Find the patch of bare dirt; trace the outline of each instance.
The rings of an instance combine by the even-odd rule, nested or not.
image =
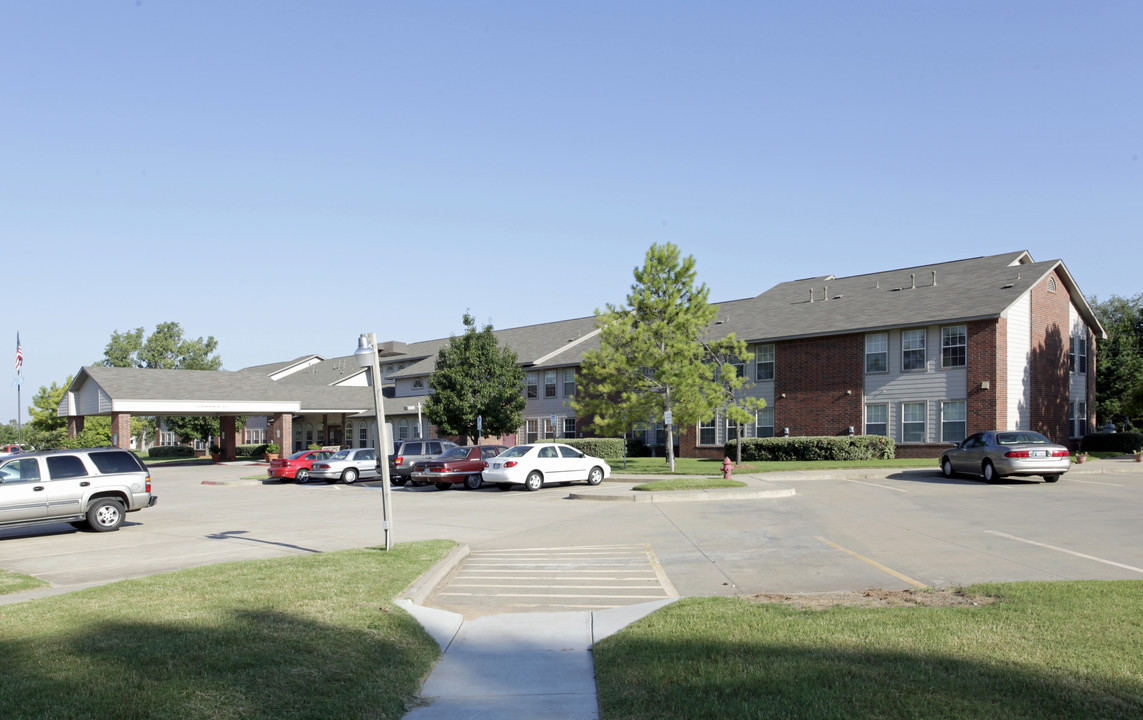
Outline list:
[[[893,607],[958,607],[986,605],[995,601],[993,597],[968,595],[957,589],[923,589],[889,590],[874,588],[862,591],[784,594],[780,593],[766,593],[742,597],[750,602],[786,604],[803,609],[814,609],[818,610],[841,606],[850,607],[884,608]]]

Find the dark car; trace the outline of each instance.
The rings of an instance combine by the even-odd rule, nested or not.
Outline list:
[[[391,485],[404,486],[411,478],[416,462],[433,459],[449,449],[457,447],[456,443],[447,440],[435,439],[430,438],[398,441],[395,445],[393,454],[389,456],[390,479]]]
[[[968,473],[980,475],[989,483],[1006,476],[1029,476],[1040,475],[1049,483],[1058,481],[1061,475],[1071,468],[1070,452],[1065,446],[1054,443],[1044,435],[1030,431],[987,431],[974,434],[956,446],[944,452],[940,459],[940,467],[945,477],[952,477],[957,473]]]
[[[451,489],[455,484],[463,483],[466,488],[472,490],[480,488],[482,484],[482,473],[486,461],[507,450],[507,446],[493,445],[481,445],[483,446],[456,447],[449,449],[441,455],[431,460],[416,462],[411,478],[415,483],[426,484],[431,483],[441,490]]]
[[[289,479],[294,479],[299,483],[308,483],[312,464],[316,461],[328,459],[334,451],[324,450],[305,450],[293,454],[285,458],[281,458],[271,461],[268,471],[268,478]]]

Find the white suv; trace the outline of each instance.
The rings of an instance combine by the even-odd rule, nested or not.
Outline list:
[[[123,522],[126,513],[153,506],[158,500],[151,492],[151,477],[146,465],[130,451],[116,448],[97,448],[25,453],[0,459],[0,528],[68,522],[74,526],[104,532],[117,530]]]

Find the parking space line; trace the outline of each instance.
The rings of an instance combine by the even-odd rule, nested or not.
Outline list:
[[[1081,480],[1073,478],[1069,478],[1069,481],[1072,482],[1084,484],[1092,484],[1113,487],[1123,487],[1123,484],[1111,483],[1099,482],[1097,481]]]
[[[925,584],[893,570],[871,559],[866,557],[833,542],[823,537],[817,536],[818,540],[836,549],[846,553],[860,560],[917,588],[923,588],[927,587]]]
[[[1067,549],[1027,539],[996,531],[984,531],[989,534],[1048,549],[1124,569],[1138,573],[1143,574],[1143,568],[1136,567],[1108,560]]]
[[[879,484],[860,481],[851,479],[847,481],[853,483],[866,485],[899,492],[908,492],[905,489],[881,485]]]

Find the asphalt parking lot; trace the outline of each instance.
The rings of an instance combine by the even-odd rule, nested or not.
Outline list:
[[[550,565],[572,548],[597,556],[606,547],[644,558],[660,577],[622,582],[627,591],[603,590],[607,583],[587,580],[574,594],[541,587],[535,595],[576,595],[575,599],[505,600],[504,594],[522,595],[532,590],[478,590],[487,606],[523,605],[544,610],[552,604],[595,606],[593,595],[724,595],[772,592],[788,593],[924,586],[943,587],[989,581],[1143,578],[1142,472],[1129,462],[1099,461],[1074,470],[1056,484],[1013,479],[990,485],[972,478],[943,479],[937,469],[889,473],[771,474],[750,479],[755,485],[794,490],[788,497],[706,498],[701,502],[598,502],[570,499],[572,492],[623,492],[628,485],[611,481],[596,489],[581,485],[508,492],[393,488],[394,542],[447,538],[469,545],[473,558],[525,557],[533,564]],[[56,592],[192,566],[383,544],[380,484],[334,485],[248,481],[240,478],[265,473],[265,465],[237,464],[153,468],[157,506],[130,515],[124,527],[113,533],[80,532],[65,524],[0,532],[0,567],[46,579]],[[618,605],[643,601],[621,597],[601,602]]]

